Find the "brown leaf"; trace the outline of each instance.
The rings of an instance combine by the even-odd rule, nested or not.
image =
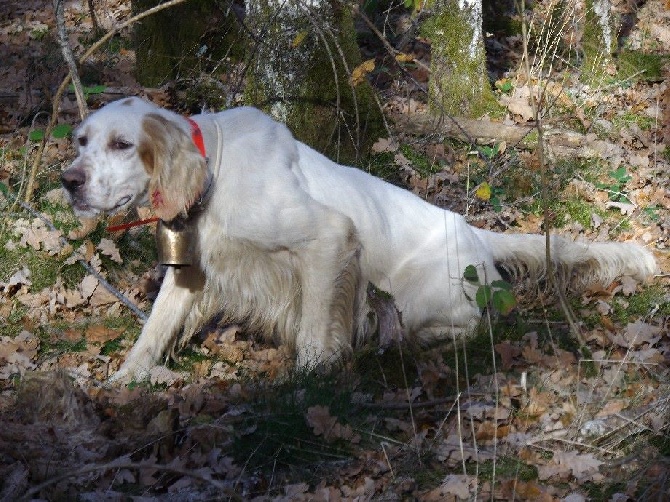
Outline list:
[[[521,350],[516,346],[507,341],[494,345],[495,350],[501,357],[502,364],[503,370],[507,370],[511,368],[515,357],[517,357],[521,354]]]
[[[117,330],[112,329],[106,327],[102,325],[92,325],[87,328],[85,333],[85,337],[89,342],[104,343],[110,340],[117,338],[121,333]]]
[[[102,238],[97,248],[102,254],[107,256],[111,258],[115,262],[120,264],[124,262],[123,261],[120,255],[119,250],[114,242],[110,239]]]

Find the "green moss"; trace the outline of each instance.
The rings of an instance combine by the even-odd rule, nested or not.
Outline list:
[[[383,153],[374,154],[367,158],[367,162],[363,168],[367,172],[393,184],[404,187],[405,185],[401,177],[401,172],[394,160],[395,153],[391,152],[381,152]]]
[[[429,157],[409,145],[401,145],[399,149],[402,154],[410,161],[414,170],[422,177],[428,177],[441,171],[442,166],[433,162]]]
[[[230,9],[210,0],[191,0],[186,4],[178,5],[143,19],[135,28],[136,74],[139,82],[146,86],[155,87],[177,78],[187,79],[199,77],[201,73],[208,73],[214,71],[228,58],[242,58],[242,53],[240,40],[244,40],[239,23]],[[134,14],[144,11],[162,2],[155,0],[133,0],[132,9]],[[207,96],[200,96],[202,101],[207,102]]]
[[[318,16],[322,19],[322,26],[316,27],[304,16],[295,16],[289,8],[278,14],[273,2],[258,2],[255,12],[249,18],[249,23],[255,31],[263,31],[272,44],[259,46],[251,56],[254,60],[251,73],[247,80],[245,101],[263,108],[285,122],[297,138],[340,163],[356,165],[366,157],[373,142],[386,134],[381,111],[376,101],[373,89],[365,78],[354,85],[350,82],[351,72],[362,63],[351,11],[337,2],[325,3],[319,8]]]
[[[643,130],[650,130],[655,125],[656,119],[645,114],[636,113],[629,111],[627,111],[615,116],[612,121],[614,126],[620,128],[631,124],[635,124]]]
[[[627,297],[616,296],[611,304],[613,309],[612,317],[614,321],[623,325],[637,320],[648,315],[657,308],[655,316],[666,317],[670,316],[670,296],[666,290],[660,285],[652,285],[646,287],[632,295]]]
[[[594,10],[594,0],[586,0],[584,25],[584,30],[582,38],[583,62],[581,67],[582,71],[580,78],[583,82],[596,84],[597,85],[602,82],[607,78],[607,70],[612,61],[612,53],[616,47],[617,39],[617,34],[614,24],[614,16],[610,14],[610,21],[609,32],[610,34],[609,45],[606,39],[606,34],[601,24],[600,19],[596,14]]]
[[[429,97],[433,113],[459,116],[463,115],[477,117],[487,113],[491,108],[498,109],[499,107],[489,83],[485,66],[485,56],[483,44],[478,44],[473,55],[471,51],[471,43],[474,33],[472,26],[471,14],[465,10],[460,9],[456,1],[448,0],[439,8],[439,13],[428,19],[421,28],[422,35],[429,39],[432,45],[431,66],[431,78],[429,88]]]
[[[494,465],[493,461],[487,461],[476,464],[472,463],[467,463],[466,468],[468,474],[478,474],[479,478],[489,480],[494,478],[499,479],[517,479],[525,482],[537,479],[538,475],[537,467],[532,465],[527,464],[515,457],[503,456],[498,456]]]
[[[626,79],[635,78],[636,80],[655,81],[659,80],[663,78],[663,67],[669,61],[669,56],[664,54],[653,54],[635,50],[623,49],[617,55],[618,79]]]

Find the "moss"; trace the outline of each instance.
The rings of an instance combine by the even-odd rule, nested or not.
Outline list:
[[[617,54],[618,78],[623,79],[634,78],[638,80],[655,81],[663,79],[663,66],[669,61],[670,57],[664,54],[653,54],[635,50],[623,49]]]
[[[350,84],[350,73],[362,63],[357,43],[353,20],[349,9],[336,3],[326,3],[319,14],[324,21],[318,30],[303,16],[285,15],[278,20],[274,5],[261,7],[250,22],[258,25],[258,30],[266,30],[266,38],[273,40],[273,47],[261,46],[253,56],[255,63],[246,87],[246,100],[271,112],[280,120],[285,121],[297,138],[338,162],[357,165],[360,159],[366,157],[373,142],[386,134],[381,113],[372,88],[366,79],[354,86]],[[289,47],[289,50],[277,50],[276,47]]]
[[[438,164],[434,163],[429,157],[409,145],[400,145],[400,151],[411,163],[413,169],[423,178],[428,177],[441,171],[442,167]]]
[[[586,0],[586,9],[584,21],[584,29],[582,41],[583,58],[581,80],[587,83],[600,84],[607,76],[608,68],[612,62],[612,54],[616,47],[617,41],[617,31],[614,25],[614,16],[609,12],[609,26],[604,31],[600,18],[596,13],[594,9],[594,4],[599,0]]]
[[[495,98],[486,74],[484,48],[480,40],[473,55],[471,52],[471,41],[474,35],[473,24],[470,13],[459,8],[458,3],[452,0],[441,3],[439,14],[433,16],[425,22],[421,30],[423,35],[431,41],[432,50],[431,59],[431,76],[429,94],[432,111],[437,114],[445,113],[450,115],[479,117],[493,110],[497,111],[500,106]]]
[[[655,125],[656,119],[645,114],[635,113],[631,111],[627,111],[615,116],[612,121],[613,125],[618,128],[629,126],[630,124],[634,124],[643,130],[650,130]]]
[[[612,317],[615,322],[623,325],[637,320],[648,315],[657,308],[655,316],[666,317],[670,316],[670,296],[666,290],[660,285],[651,285],[643,289],[628,297],[621,297],[617,296],[612,302],[612,306],[613,310]]]
[[[242,39],[239,27],[230,9],[210,0],[192,0],[185,4],[179,5],[145,18],[137,26],[135,31],[136,65],[136,75],[139,82],[145,86],[154,87],[176,78],[197,77],[202,72],[209,72],[216,69],[227,57],[239,58],[241,54],[239,40]],[[132,13],[139,13],[157,5],[162,2],[156,0],[132,0]]]

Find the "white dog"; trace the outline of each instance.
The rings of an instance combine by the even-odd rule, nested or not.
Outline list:
[[[404,190],[355,168],[338,165],[295,139],[287,128],[255,109],[246,107],[187,119],[137,98],[127,98],[110,104],[88,117],[75,132],[78,156],[61,177],[76,213],[84,218],[114,212],[149,201],[162,221],[181,218],[195,229],[198,263],[193,266],[168,270],[150,317],[116,378],[141,377],[181,340],[181,345],[211,317],[222,313],[223,318],[295,348],[298,365],[309,368],[346,354],[367,335],[366,287],[370,283],[393,295],[407,334],[424,341],[467,332],[477,323],[481,313],[474,301],[476,286],[462,279],[466,266],[474,265],[489,282],[500,278],[496,265],[538,280],[545,272],[545,238],[539,235],[494,233],[469,226],[462,216],[433,206]],[[652,254],[636,244],[606,243],[578,244],[554,237],[553,257],[564,278],[573,284],[607,283],[624,274],[643,280],[654,273],[656,265]]]

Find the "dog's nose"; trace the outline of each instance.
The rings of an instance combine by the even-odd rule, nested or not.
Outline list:
[[[61,175],[61,180],[62,184],[68,191],[73,192],[84,184],[86,180],[86,176],[84,171],[80,169],[75,168],[71,168],[64,171]]]

